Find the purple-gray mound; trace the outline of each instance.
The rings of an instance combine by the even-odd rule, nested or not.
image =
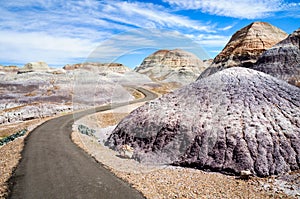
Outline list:
[[[274,46],[262,54],[259,58],[256,64],[250,67],[251,68],[260,71],[264,72],[278,78],[285,80],[294,85],[300,87],[300,28],[290,35],[285,39]]]
[[[117,149],[124,144],[128,144],[134,148],[134,158],[139,161],[144,162],[171,164],[227,173],[237,174],[242,170],[248,169],[257,176],[267,176],[299,169],[300,165],[300,89],[274,77],[258,71],[239,67],[235,67],[221,71],[206,78],[200,80],[172,93],[167,94],[138,108],[120,122],[106,142],[110,148]]]

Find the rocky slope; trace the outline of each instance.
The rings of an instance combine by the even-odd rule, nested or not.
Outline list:
[[[175,82],[179,83],[183,85],[193,82],[205,68],[204,63],[197,57],[193,54],[179,49],[172,50],[159,50],[144,59],[141,65],[134,70],[139,73],[144,74],[157,81],[164,82]]]
[[[206,77],[218,71],[231,67],[239,66],[242,67],[248,67],[254,64],[262,53],[277,43],[281,41],[287,37],[287,33],[276,27],[268,23],[262,22],[254,22],[238,31],[232,36],[230,40],[225,47],[214,59],[212,65],[208,68],[201,74],[199,78]]]
[[[276,77],[284,80],[299,87],[300,87],[300,29],[298,29],[284,40],[280,42],[262,54],[259,58],[257,62],[252,68],[266,73]]]
[[[126,143],[134,148],[134,158],[142,162],[173,164],[236,174],[243,170],[249,169],[254,175],[265,176],[282,173],[300,168],[300,89],[264,73],[249,69],[238,67],[233,67],[197,81],[185,87],[151,102],[135,110],[118,124],[106,143],[110,148],[117,149]]]

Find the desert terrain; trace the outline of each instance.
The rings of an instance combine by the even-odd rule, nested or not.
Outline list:
[[[134,70],[120,63],[109,63],[87,62],[75,64],[68,64],[60,68],[50,68],[46,62],[29,62],[22,67],[12,66],[1,66],[0,94],[0,155],[0,198],[10,198],[42,196],[46,193],[45,198],[63,196],[67,198],[81,196],[93,197],[102,192],[106,197],[161,198],[300,198],[300,40],[299,29],[289,34],[266,22],[253,22],[235,33],[220,53],[212,60],[202,60],[190,52],[180,49],[160,49],[146,57]]]

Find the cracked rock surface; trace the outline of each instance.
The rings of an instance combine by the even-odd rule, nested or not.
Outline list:
[[[126,143],[134,148],[134,159],[145,163],[172,164],[233,174],[237,174],[242,170],[249,169],[254,175],[261,176],[275,175],[299,169],[300,165],[300,89],[264,73],[240,67],[235,67],[221,71],[206,78],[201,79],[172,93],[167,94],[138,108],[120,122],[106,142],[110,148],[117,149]]]

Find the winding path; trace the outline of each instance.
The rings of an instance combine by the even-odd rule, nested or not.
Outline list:
[[[156,98],[156,94],[142,88],[135,88],[145,95],[144,99],[135,100],[128,103],[121,103],[103,106],[73,114],[69,114],[61,117],[50,120],[33,130],[29,136],[25,140],[25,146],[22,155],[21,161],[14,173],[9,182],[10,186],[10,191],[9,198],[35,199],[76,198],[84,198],[82,199],[95,198],[115,199],[122,198],[131,199],[144,197],[140,193],[132,188],[126,183],[121,180],[107,170],[82,150],[75,145],[71,140],[72,125],[75,120],[83,116],[97,112],[103,111],[127,105],[150,100]]]

